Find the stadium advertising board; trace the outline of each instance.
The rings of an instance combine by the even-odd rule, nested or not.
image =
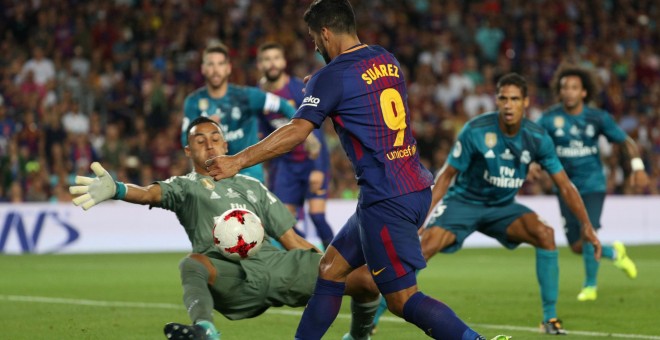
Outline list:
[[[190,251],[190,245],[186,235],[173,213],[156,207],[150,211],[147,207],[112,201],[103,203],[86,212],[72,204],[27,203],[23,204],[0,204],[0,254],[86,253],[143,252]],[[627,244],[660,244],[660,214],[657,209],[660,205],[660,197],[627,197],[611,196],[606,199],[602,220],[603,229],[599,234],[602,242],[609,243],[615,240],[620,240]],[[534,210],[556,230],[555,237],[559,245],[566,245],[556,198],[548,196],[522,197],[519,201]],[[349,200],[329,200],[328,205],[328,221],[336,232],[354,211],[357,202]],[[467,240],[465,247],[479,247],[498,246],[496,241],[476,233]],[[317,240],[310,220],[299,223],[298,228],[305,230],[313,243]]]

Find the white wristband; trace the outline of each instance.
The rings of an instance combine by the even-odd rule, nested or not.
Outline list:
[[[641,158],[637,157],[631,160],[631,167],[632,171],[641,171],[645,170],[645,167],[643,162]]]

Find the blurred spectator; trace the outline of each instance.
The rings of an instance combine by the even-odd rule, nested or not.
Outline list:
[[[493,112],[496,108],[495,102],[493,94],[487,92],[485,85],[476,85],[474,91],[466,95],[463,103],[464,109],[469,118],[472,118],[482,113],[487,112]]]
[[[18,129],[19,131],[16,136],[16,139],[20,147],[25,148],[31,159],[39,156],[40,147],[42,143],[41,141],[43,137],[43,132],[35,121],[35,114],[30,112],[25,112],[23,115],[23,120]]]
[[[9,141],[14,134],[16,129],[14,120],[8,116],[6,107],[4,104],[4,98],[0,95],[0,156],[6,155]]]
[[[499,54],[501,44],[505,37],[503,30],[499,27],[494,25],[493,21],[496,15],[492,15],[491,19],[486,19],[478,29],[475,35],[475,41],[478,45],[484,62],[493,63],[497,61]]]
[[[69,134],[79,134],[86,135],[90,130],[90,124],[89,119],[81,110],[79,105],[77,101],[72,101],[69,106],[68,110],[62,118],[62,125],[65,131]]]
[[[72,136],[73,142],[69,153],[71,162],[75,167],[76,174],[84,174],[88,172],[89,167],[91,163],[96,161],[100,161],[98,155],[92,146],[90,141],[86,134],[77,134]]]
[[[27,160],[20,154],[18,145],[16,141],[13,140],[9,142],[7,154],[0,158],[0,178],[2,186],[5,190],[3,190],[11,195],[17,189],[10,189],[14,184],[18,184],[21,189],[25,181]],[[21,191],[21,198],[22,196],[22,189]]]
[[[20,73],[15,80],[17,84],[23,84],[31,73],[35,86],[40,87],[44,87],[46,83],[54,78],[56,73],[55,67],[52,60],[46,57],[45,56],[44,51],[41,46],[36,46],[33,50],[32,58],[27,61],[23,66]]]
[[[100,149],[100,153],[103,160],[105,168],[111,171],[115,171],[123,166],[122,161],[127,156],[127,146],[125,141],[121,137],[119,127],[115,124],[108,124],[106,128],[104,142]]]
[[[256,47],[266,41],[282,41],[290,57],[289,72],[303,78],[322,66],[301,17],[308,1],[209,1],[62,1],[4,1],[0,15],[0,201],[48,200],[53,201],[69,199],[65,188],[76,173],[87,173],[89,161],[100,159],[119,179],[147,184],[155,178],[187,173],[189,165],[178,142],[182,103],[185,94],[204,84],[199,68],[201,51],[212,41],[222,41],[233,47],[232,82],[253,86],[259,74],[255,68]],[[494,84],[500,75],[515,71],[529,79],[530,118],[535,118],[554,101],[548,84],[558,64],[567,60],[595,69],[604,85],[595,105],[607,109],[638,143],[653,184],[646,194],[659,194],[660,185],[660,2],[651,0],[625,1],[505,1],[495,0],[467,1],[377,1],[353,0],[356,11],[375,14],[359,19],[359,35],[364,43],[382,45],[396,54],[409,88],[408,108],[422,161],[433,171],[442,165],[457,133],[470,117],[493,109]],[[330,197],[354,197],[356,193],[352,168],[341,148],[333,149]],[[604,154],[610,194],[634,194],[621,179],[627,168],[616,149]],[[531,183],[522,190],[532,195],[547,192],[543,184]],[[338,144],[333,129],[326,126],[329,146]],[[44,183],[31,180],[35,173],[49,179]]]

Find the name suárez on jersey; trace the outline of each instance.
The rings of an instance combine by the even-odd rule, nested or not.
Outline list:
[[[483,177],[487,182],[494,186],[502,188],[519,188],[523,186],[525,179],[509,177],[499,176],[501,177],[495,176],[491,176],[487,169],[486,171],[485,169]]]
[[[568,158],[575,157],[582,157],[587,156],[594,155],[598,153],[598,148],[595,146],[575,146],[567,147],[557,146],[556,152],[559,157],[564,157]]]
[[[361,78],[365,81],[367,85],[371,85],[374,81],[382,77],[387,77],[387,76],[399,78],[399,69],[396,65],[387,63],[389,64],[373,64],[372,68],[368,68],[363,74],[362,72]]]

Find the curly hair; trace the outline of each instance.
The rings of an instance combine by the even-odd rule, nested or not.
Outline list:
[[[571,76],[575,76],[580,78],[582,85],[586,92],[586,96],[584,99],[584,103],[590,103],[596,96],[600,89],[600,84],[592,70],[572,64],[561,64],[555,72],[551,81],[551,88],[555,96],[559,99],[559,95],[561,87],[561,81],[564,77]]]

